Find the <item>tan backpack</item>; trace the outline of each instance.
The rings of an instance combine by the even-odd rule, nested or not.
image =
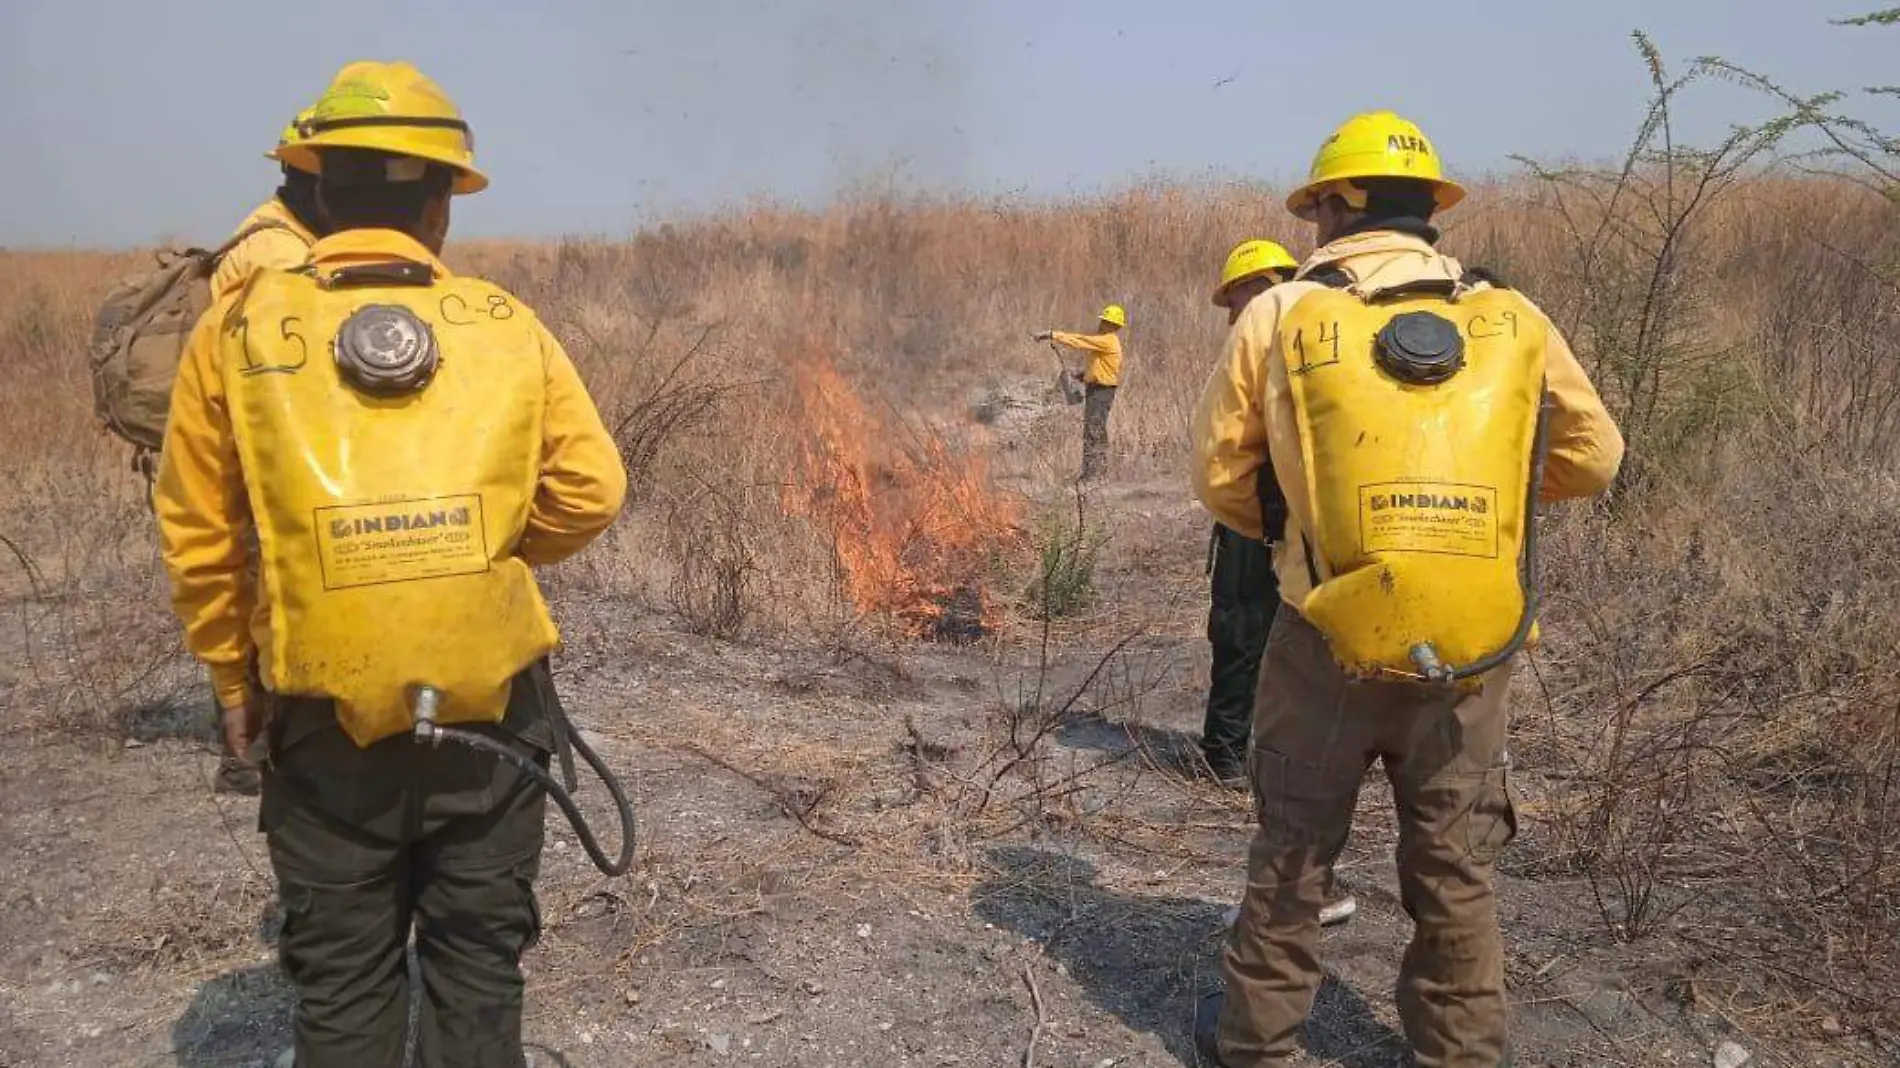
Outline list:
[[[156,267],[124,279],[110,291],[96,317],[88,351],[96,414],[108,431],[135,446],[134,467],[150,476],[163,439],[173,384],[186,342],[199,317],[212,305],[210,280],[219,261],[243,240],[265,229],[291,229],[283,222],[266,220],[246,227],[216,249],[190,248],[158,252]]]

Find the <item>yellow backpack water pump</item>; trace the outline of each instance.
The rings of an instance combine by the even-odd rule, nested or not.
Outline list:
[[[558,636],[537,584],[517,546],[539,484],[545,370],[527,314],[504,292],[476,278],[437,278],[427,264],[401,262],[352,265],[321,278],[310,272],[261,272],[228,311],[221,329],[223,385],[257,536],[260,588],[269,610],[252,617],[260,680],[272,693],[331,699],[343,730],[363,748],[408,731],[419,744],[464,744],[511,763],[543,786],[569,819],[591,860],[610,876],[628,871],[635,851],[632,807],[614,775],[566,720],[550,682],[540,704],[551,722],[562,778],[470,726],[502,722],[517,678],[555,647]],[[601,776],[623,828],[619,854],[609,858],[573,802],[575,751]]]
[[[1471,274],[1457,281],[1429,280],[1371,292],[1352,285],[1314,290],[1297,300],[1279,329],[1305,466],[1310,514],[1301,516],[1313,588],[1300,609],[1325,635],[1336,658],[1354,676],[1394,678],[1472,688],[1533,636],[1535,625],[1535,510],[1544,457],[1544,350],[1547,320],[1509,288],[1476,286]]]

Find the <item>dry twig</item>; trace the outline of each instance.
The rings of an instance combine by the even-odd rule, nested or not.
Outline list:
[[[1033,973],[1033,964],[1025,964],[1023,972],[1024,980],[1029,989],[1035,1014],[1035,1023],[1023,1057],[1023,1068],[1034,1068],[1037,1045],[1047,1022],[1044,1005],[1037,982]]]

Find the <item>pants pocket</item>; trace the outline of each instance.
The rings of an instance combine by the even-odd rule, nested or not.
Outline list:
[[[1254,796],[1257,823],[1267,838],[1278,843],[1284,827],[1286,758],[1282,753],[1256,745],[1250,752],[1249,773]]]
[[[400,1042],[401,1012],[391,1007],[402,983],[402,962],[408,912],[395,879],[378,877],[348,882],[301,881],[288,871],[279,870],[279,886],[282,923],[276,940],[280,964],[300,995],[302,1020],[345,1033],[369,1033],[395,1027]]]
[[[1464,820],[1467,849],[1473,858],[1485,864],[1495,864],[1518,833],[1518,818],[1508,764],[1485,771],[1477,785],[1470,807]]]
[[[526,936],[521,948],[524,953],[538,943],[543,931],[543,919],[534,885],[538,872],[538,861],[533,863],[527,863],[517,866],[514,876],[525,898],[529,924]]]
[[[1269,746],[1257,745],[1252,750],[1250,771],[1255,795],[1256,815],[1264,840],[1273,847],[1289,849],[1328,848],[1344,840],[1357,796],[1357,777],[1341,785],[1322,770],[1304,764]]]

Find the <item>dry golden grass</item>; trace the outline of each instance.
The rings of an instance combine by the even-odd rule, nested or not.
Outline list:
[[[1695,217],[1660,272],[1648,253],[1667,218],[1640,176],[1637,190],[1607,211],[1529,178],[1484,184],[1449,221],[1448,249],[1497,270],[1543,305],[1570,336],[1633,442],[1626,474],[1610,499],[1556,516],[1547,542],[1545,643],[1524,680],[1519,752],[1545,775],[1538,802],[1554,833],[1525,869],[1585,875],[1609,932],[1634,940],[1693,916],[1700,936],[1866,1017],[1892,1016],[1900,970],[1900,637],[1900,484],[1900,297],[1888,267],[1900,256],[1900,225],[1891,204],[1842,181],[1745,179]],[[1310,242],[1267,189],[1137,187],[1097,201],[1036,206],[957,200],[851,202],[817,213],[754,207],[642,232],[628,241],[454,246],[451,263],[509,285],[548,321],[586,375],[635,472],[635,503],[606,543],[555,577],[566,593],[640,600],[707,632],[826,643],[905,630],[899,611],[866,614],[842,550],[873,527],[894,540],[879,566],[923,568],[913,515],[810,506],[813,486],[811,378],[834,368],[878,418],[853,475],[876,501],[929,489],[918,478],[963,478],[994,438],[973,416],[986,390],[1054,371],[1026,333],[1042,326],[1083,326],[1107,299],[1130,307],[1129,376],[1114,415],[1118,478],[1184,481],[1187,420],[1221,336],[1206,288],[1223,252],[1242,236],[1270,235],[1303,252]],[[129,703],[158,694],[152,664],[172,648],[139,480],[93,421],[83,353],[92,305],[130,256],[0,253],[0,534],[34,565],[40,599],[26,602],[29,680],[6,690],[5,723],[111,725]],[[1055,488],[1077,461],[1067,432],[989,459],[1010,490],[1060,507]],[[3,563],[0,592],[28,594],[25,568]]]

